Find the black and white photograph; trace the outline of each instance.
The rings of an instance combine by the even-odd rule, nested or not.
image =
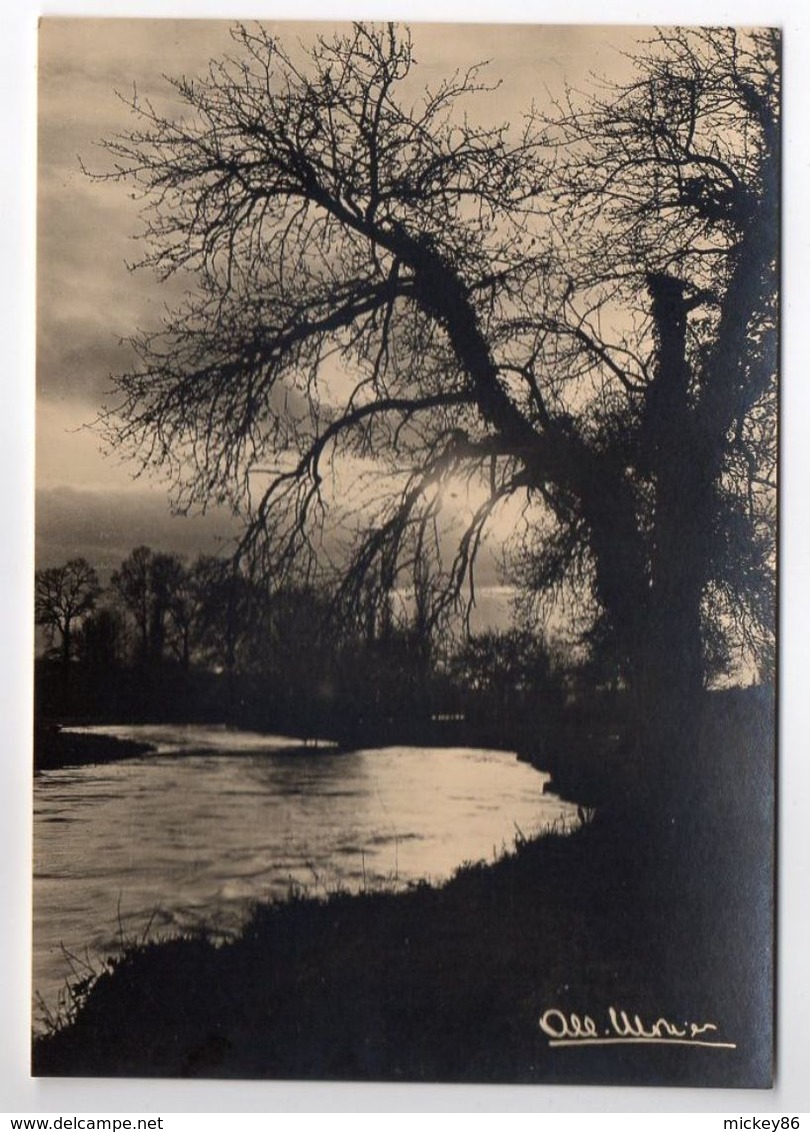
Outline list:
[[[782,40],[777,27],[44,17],[38,31],[36,366],[31,1072],[36,1077],[509,1085],[599,1085],[770,1089],[775,1079],[777,636]]]

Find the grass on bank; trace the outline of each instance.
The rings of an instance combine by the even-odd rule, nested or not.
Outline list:
[[[337,894],[321,901],[294,896],[286,902],[258,907],[238,939],[221,945],[203,935],[130,946],[92,985],[68,1025],[34,1041],[33,1071],[36,1075],[202,1077],[488,1082],[589,1081],[741,1085],[768,1081],[770,1057],[767,1039],[768,981],[756,978],[767,966],[767,955],[754,953],[763,925],[731,900],[726,908],[715,907],[711,921],[667,892],[656,900],[629,861],[611,860],[596,827],[568,835],[528,841],[497,864],[465,867],[442,889],[421,885],[402,893]],[[654,1021],[659,1016],[715,1024],[741,1044],[740,1050],[719,1052],[656,1046],[552,1050],[538,1025],[542,1012],[552,1007],[605,1020],[611,1005]],[[746,1046],[756,1022],[760,1038]]]
[[[678,858],[667,858],[651,837],[649,821],[621,828],[593,820],[572,834],[518,840],[515,851],[492,864],[466,866],[441,888],[422,884],[403,892],[338,893],[316,900],[294,891],[286,902],[258,907],[240,935],[225,943],[201,933],[183,938],[132,943],[87,986],[69,1017],[33,1042],[33,1070],[36,1075],[312,1079],[510,1083],[528,1082],[766,1086],[771,1083],[773,1019],[773,718],[755,698],[718,698],[702,739],[705,802],[692,815]],[[552,1007],[605,1023],[610,1006],[645,1019],[717,1025],[717,1037],[737,1044],[734,1051],[647,1045],[553,1049],[539,1027],[540,1015]]]

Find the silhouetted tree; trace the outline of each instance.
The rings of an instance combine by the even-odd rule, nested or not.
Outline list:
[[[441,594],[446,585],[440,555],[436,552],[438,548],[417,540],[414,550],[410,572],[411,584],[405,592],[405,616],[400,618],[409,656],[416,666],[417,682],[426,694],[434,664],[437,645],[441,638],[447,622],[447,611],[441,600]]]
[[[167,650],[172,651],[183,668],[188,669],[190,661],[191,642],[195,618],[198,610],[198,593],[191,573],[176,553],[158,553],[153,556],[150,573],[151,593],[150,639],[150,653],[154,663],[161,663]]]
[[[195,272],[200,288],[157,333],[135,338],[141,365],[119,379],[112,436],[175,471],[186,505],[229,499],[248,522],[242,550],[272,569],[277,582],[312,576],[330,514],[356,514],[357,543],[341,563],[344,594],[396,587],[415,534],[426,535],[437,522],[446,484],[466,479],[472,501],[441,600],[450,602],[467,583],[488,520],[506,498],[522,499],[538,584],[546,589],[573,575],[609,624],[635,706],[635,739],[627,754],[628,777],[642,810],[665,810],[692,780],[704,673],[704,621],[768,634],[772,628],[773,500],[779,141],[779,47],[776,32],[663,31],[640,50],[629,82],[528,113],[521,129],[476,126],[469,111],[476,95],[490,97],[477,69],[448,77],[415,102],[407,79],[414,67],[410,37],[392,27],[357,26],[296,60],[263,29],[234,31],[240,58],[214,64],[204,78],[173,83],[186,111],[177,123],[135,98],[136,132],[108,141],[117,178],[130,179],[149,207],[146,264],[163,278]],[[366,461],[388,486],[344,491],[351,459]]]
[[[188,667],[192,624],[194,616],[195,598],[190,577],[180,557],[176,554],[155,552],[150,547],[140,546],[132,551],[112,576],[111,582],[124,607],[133,616],[138,636],[138,649],[140,662],[158,667],[164,659],[168,643],[184,666]]]
[[[153,556],[151,548],[140,545],[131,552],[111,578],[111,584],[125,608],[133,618],[138,636],[138,649],[141,662],[145,662],[149,655],[149,648],[151,613],[150,591],[151,587],[151,567]]]
[[[71,560],[61,566],[38,570],[35,577],[35,619],[37,624],[43,627],[51,645],[56,634],[59,639],[59,654],[65,668],[72,658],[75,631],[94,608],[100,592],[98,577],[94,568],[82,557]]]
[[[107,608],[95,608],[83,621],[75,637],[76,653],[80,662],[86,666],[104,672],[109,672],[125,664],[127,660],[128,634],[125,619],[117,609]]]
[[[488,631],[469,636],[450,658],[450,672],[453,678],[462,688],[489,696],[507,709],[519,699],[525,703],[540,693],[559,688],[560,682],[552,654],[545,642],[534,634],[513,629],[508,631]]]
[[[196,638],[203,653],[209,663],[220,667],[232,677],[239,669],[250,668],[251,644],[255,636],[262,633],[262,595],[259,589],[232,561],[212,556],[201,556],[194,565],[193,572],[198,604]]]
[[[202,596],[194,568],[188,568],[177,558],[169,593],[168,606],[168,613],[170,629],[168,643],[184,670],[189,669],[194,641],[197,634],[202,602]]]

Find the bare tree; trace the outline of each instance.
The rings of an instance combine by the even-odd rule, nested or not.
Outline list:
[[[195,637],[204,654],[211,663],[222,667],[231,682],[238,671],[250,667],[255,639],[264,629],[264,594],[231,561],[213,556],[201,556],[194,564],[192,572],[197,604]]]
[[[169,647],[175,653],[182,666],[188,668],[189,658],[191,624],[194,613],[194,598],[188,573],[180,556],[170,553],[156,553],[152,559],[150,573],[150,655],[153,663],[161,664]]]
[[[112,585],[120,600],[135,622],[138,638],[138,651],[141,662],[158,666],[163,660],[169,644],[183,665],[188,668],[192,621],[194,616],[195,596],[190,576],[181,559],[175,554],[156,552],[145,546],[138,546],[131,552],[112,576]]]
[[[128,651],[127,624],[124,615],[115,608],[102,607],[94,609],[83,621],[79,631],[76,635],[76,654],[81,664],[107,677],[126,663]]]
[[[55,635],[59,636],[59,651],[63,665],[67,667],[72,657],[75,631],[94,608],[100,591],[96,570],[82,557],[68,561],[64,565],[37,571],[35,579],[35,620],[38,625],[43,626],[51,644]]]
[[[192,650],[202,608],[202,596],[198,582],[198,576],[194,566],[187,567],[177,555],[170,555],[165,570],[167,583],[168,647],[174,654],[184,670],[188,670],[191,662]]]
[[[135,98],[136,130],[107,142],[117,177],[132,182],[148,206],[146,265],[164,279],[192,272],[199,287],[158,332],[135,339],[141,365],[119,379],[109,418],[113,439],[172,472],[185,507],[228,499],[247,521],[242,549],[272,567],[276,578],[309,576],[326,557],[341,572],[343,597],[361,599],[369,580],[406,587],[414,543],[436,531],[447,484],[467,481],[471,506],[458,537],[442,601],[472,584],[474,559],[493,513],[510,497],[520,500],[535,585],[551,590],[573,577],[613,633],[638,710],[627,781],[664,807],[694,773],[707,618],[752,643],[772,631],[773,507],[779,76],[777,35],[726,30],[661,32],[640,50],[630,82],[528,113],[521,128],[475,126],[471,110],[490,91],[477,69],[450,76],[414,104],[406,93],[414,66],[410,36],[392,27],[357,26],[331,41],[319,39],[303,61],[261,29],[236,28],[237,57],[212,64],[204,78],[173,83],[187,111],[176,123]],[[341,558],[327,528],[336,510],[344,526],[353,505],[357,538]],[[355,473],[353,498],[346,499],[347,468]]]
[[[149,654],[150,626],[150,577],[153,554],[152,549],[143,545],[134,549],[122,563],[120,568],[112,575],[111,584],[124,607],[134,620],[138,639],[138,650],[141,661],[145,661]]]

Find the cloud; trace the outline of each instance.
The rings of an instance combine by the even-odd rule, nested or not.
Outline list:
[[[172,514],[165,496],[158,491],[138,488],[102,490],[65,486],[38,489],[36,499],[36,561],[39,568],[54,565],[76,556],[84,556],[103,573],[111,572],[136,545],[148,545],[156,550],[176,552],[191,559],[200,553],[223,553],[237,532],[235,522],[227,512],[215,508],[204,515],[184,516]]]
[[[43,19],[40,30],[39,93],[39,203],[38,254],[39,388],[79,397],[104,391],[109,368],[118,369],[114,343],[140,326],[154,327],[167,300],[171,304],[182,287],[157,287],[148,273],[128,273],[124,262],[139,259],[143,249],[134,238],[142,229],[142,220],[128,184],[92,180],[82,172],[79,157],[100,174],[114,167],[99,141],[132,129],[136,121],[116,90],[128,95],[136,82],[139,96],[151,100],[157,112],[179,117],[185,110],[165,76],[204,75],[211,61],[235,50],[228,21],[84,19]],[[512,120],[516,126],[534,98],[541,97],[545,84],[557,89],[564,74],[576,84],[586,77],[586,67],[615,71],[622,59],[617,48],[630,46],[639,36],[639,29],[443,25],[413,25],[416,65],[402,96],[418,100],[427,83],[435,86],[440,76],[488,58],[487,80],[501,81],[497,97],[481,98],[469,109],[478,116]],[[347,25],[271,22],[267,24],[296,55],[298,38],[308,43],[319,33],[328,37]]]
[[[103,585],[108,583],[112,573],[136,546],[147,545],[156,551],[173,552],[191,562],[200,553],[217,554],[226,552],[238,530],[230,514],[215,509],[206,514],[186,517],[171,514],[165,497],[159,491],[139,488],[101,490],[63,486],[39,489],[37,493],[36,566],[40,569],[60,564],[79,555],[86,558],[97,568]],[[470,622],[473,632],[508,627],[511,617],[512,587],[496,584],[492,559],[483,554],[477,574],[476,599]]]
[[[43,19],[40,32],[39,101],[37,389],[39,394],[37,465],[39,493],[37,544],[41,559],[51,561],[81,553],[98,560],[118,561],[138,542],[194,553],[213,544],[216,534],[233,532],[229,517],[214,513],[205,519],[181,520],[170,515],[165,488],[132,481],[133,465],[123,460],[103,460],[98,436],[79,427],[96,417],[112,375],[127,370],[134,361],[130,348],[119,343],[138,328],[155,328],[167,304],[175,303],[187,280],[159,287],[147,272],[129,272],[125,262],[139,259],[144,249],[135,237],[143,223],[129,185],[88,178],[78,158],[100,173],[110,169],[109,157],[97,142],[133,128],[132,114],[114,91],[129,93],[135,81],[140,95],[152,100],[157,112],[175,116],[183,110],[164,75],[198,75],[233,47],[227,21],[82,19]],[[480,98],[470,112],[519,124],[521,112],[565,75],[579,85],[589,66],[615,71],[619,47],[630,47],[640,34],[636,29],[413,25],[416,67],[402,96],[418,100],[424,88],[451,72],[490,57],[487,79],[502,80],[497,96]],[[494,538],[481,554],[479,578],[483,586],[497,581],[497,536],[508,534],[515,519],[506,511],[492,522]],[[268,25],[297,54],[296,42],[346,29],[346,25],[274,23]]]
[[[184,517],[172,513],[167,483],[157,478],[137,477],[138,465],[117,453],[105,453],[99,433],[90,426],[97,412],[92,400],[74,400],[69,397],[41,399],[37,414],[36,554],[38,567],[52,565],[82,554],[101,569],[113,569],[134,546],[142,544],[192,557],[201,552],[216,553],[237,533],[237,525],[229,510],[212,507],[207,514]]]

